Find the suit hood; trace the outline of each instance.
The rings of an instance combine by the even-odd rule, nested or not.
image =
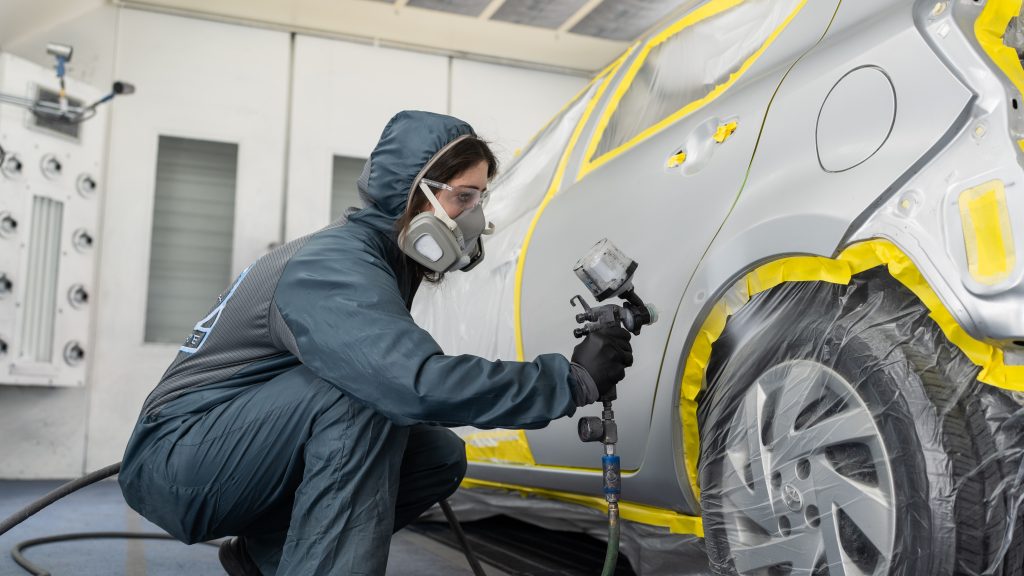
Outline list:
[[[379,229],[392,231],[394,224],[404,212],[408,203],[414,183],[445,148],[461,137],[475,134],[469,124],[454,117],[422,111],[404,111],[395,115],[385,127],[379,141],[366,163],[357,184],[365,208],[348,216],[350,221],[364,221]]]

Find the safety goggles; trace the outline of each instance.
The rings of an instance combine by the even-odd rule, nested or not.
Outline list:
[[[423,178],[421,182],[432,188],[449,192],[451,198],[462,211],[471,210],[480,204],[485,206],[489,196],[488,191],[471,187],[461,186],[453,187],[447,184]]]

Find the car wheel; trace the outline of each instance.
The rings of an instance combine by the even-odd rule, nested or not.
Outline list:
[[[992,482],[1011,482],[1013,475],[991,464],[998,457],[981,408],[975,405],[978,369],[948,342],[914,295],[892,279],[882,267],[857,275],[848,286],[816,282],[784,284],[758,295],[731,317],[713,350],[697,410],[701,444],[699,475],[707,550],[716,574],[784,575],[981,574],[996,559],[1012,562],[1020,542],[1001,554],[994,548],[1004,540],[985,520],[991,514],[1003,514],[1002,529],[1013,513],[1004,499],[991,497]]]

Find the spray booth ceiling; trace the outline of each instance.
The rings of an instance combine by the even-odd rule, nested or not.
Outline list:
[[[370,40],[388,44],[517,62],[588,74],[600,69],[646,32],[673,13],[700,4],[704,0],[274,0],[258,2],[243,0],[114,0],[117,4],[179,13],[252,22],[296,31]]]

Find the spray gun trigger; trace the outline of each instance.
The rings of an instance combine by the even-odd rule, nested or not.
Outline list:
[[[576,295],[570,299],[570,305],[575,307],[577,302],[583,307],[586,312],[590,312],[591,308],[581,295]]]

